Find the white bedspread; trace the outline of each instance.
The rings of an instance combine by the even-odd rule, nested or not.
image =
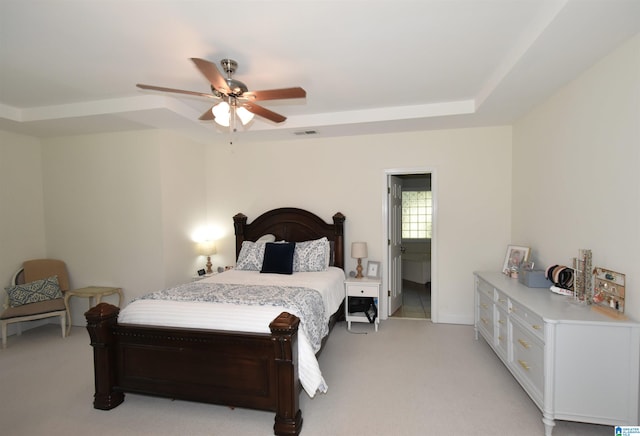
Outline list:
[[[136,300],[128,305],[120,313],[118,323],[225,330],[261,333],[270,333],[269,323],[284,310],[299,316],[294,309],[271,306],[249,306],[234,304],[157,300]],[[304,287],[317,290],[322,295],[325,306],[326,323],[332,313],[337,311],[344,297],[344,271],[331,266],[328,270],[320,272],[301,272],[290,275],[272,274],[262,274],[256,271],[246,271],[230,270],[202,280],[202,282],[212,282],[254,285],[268,284],[272,285]],[[299,328],[298,335],[299,378],[304,389],[310,397],[314,397],[317,391],[326,392],[328,387],[321,373],[317,359],[309,341],[303,330]]]

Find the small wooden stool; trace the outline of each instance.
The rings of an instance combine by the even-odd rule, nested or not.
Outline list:
[[[110,287],[90,286],[88,287],[70,290],[65,292],[64,301],[67,313],[68,320],[67,331],[67,337],[70,333],[70,330],[72,323],[70,310],[68,302],[71,297],[73,296],[85,298],[89,298],[89,308],[90,308],[100,303],[102,298],[109,295],[118,294],[119,298],[118,303],[118,307],[121,307],[123,298],[123,292],[121,288],[115,287]]]

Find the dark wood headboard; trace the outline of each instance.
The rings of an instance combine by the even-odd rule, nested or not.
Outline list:
[[[344,226],[345,216],[338,211],[333,217],[333,224],[326,223],[320,217],[306,210],[295,208],[278,208],[264,213],[255,219],[252,223],[248,224],[246,215],[239,213],[233,216],[236,239],[236,259],[239,254],[243,241],[254,241],[266,234],[274,234],[277,240],[284,240],[292,242],[302,242],[327,237],[329,241],[333,241],[334,253],[334,266],[344,269],[345,264],[344,253]]]

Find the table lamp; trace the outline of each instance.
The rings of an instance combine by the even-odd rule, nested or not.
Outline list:
[[[210,240],[199,242],[198,246],[198,250],[200,255],[207,256],[206,270],[206,274],[213,274],[211,259],[211,255],[216,254],[215,242]]]
[[[366,258],[368,256],[367,247],[367,242],[353,242],[351,246],[351,257],[357,259],[358,264],[356,269],[357,273],[355,278],[363,278],[362,271],[362,261],[361,263],[362,258]]]

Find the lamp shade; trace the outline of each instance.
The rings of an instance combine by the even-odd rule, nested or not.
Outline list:
[[[242,125],[245,125],[253,119],[254,115],[254,114],[245,108],[243,107],[240,107],[236,108],[236,113],[239,118],[241,121]]]
[[[354,258],[360,259],[365,258],[368,256],[367,246],[367,242],[353,242],[351,246],[351,257]]]
[[[216,105],[212,108],[212,112],[214,116],[214,121],[219,124],[226,127],[230,126],[230,107],[228,103],[223,101]]]
[[[215,242],[211,240],[205,240],[207,241],[203,241],[198,244],[198,252],[199,254],[204,256],[208,256],[212,255],[216,253],[216,249]]]

